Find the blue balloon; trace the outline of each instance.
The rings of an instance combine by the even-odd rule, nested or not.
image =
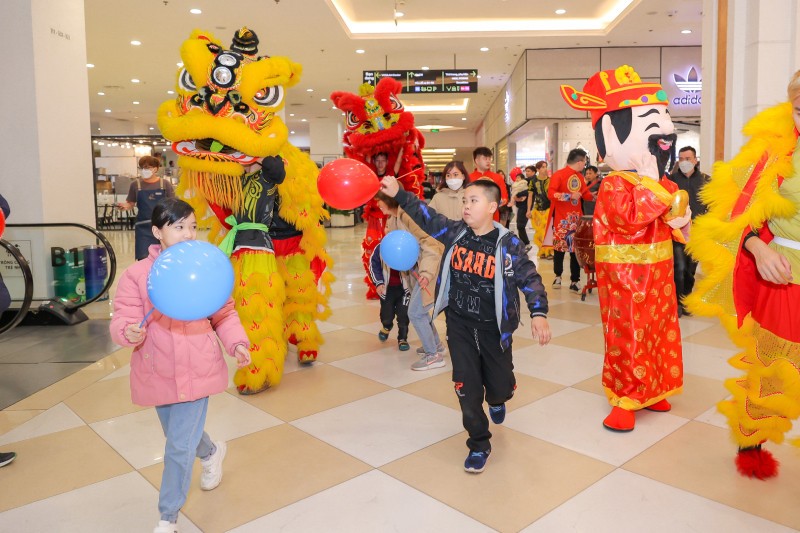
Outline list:
[[[211,316],[221,308],[231,296],[234,282],[233,268],[227,256],[218,248],[210,243],[195,240],[182,242],[164,249],[154,262],[147,279],[147,289],[149,298],[156,309],[170,318],[186,321],[197,320]]]
[[[420,251],[419,244],[412,234],[404,230],[394,230],[384,236],[380,243],[380,250],[382,261],[395,270],[400,271],[406,271],[412,268],[417,261]]]

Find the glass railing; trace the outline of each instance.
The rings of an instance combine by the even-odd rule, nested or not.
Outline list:
[[[3,239],[25,260],[29,269],[27,278],[18,262],[10,257],[16,255],[7,250],[0,250],[0,254],[10,254],[5,259],[8,265],[1,273],[11,295],[30,294],[28,309],[21,313],[25,301],[12,298],[12,309],[20,312],[27,323],[60,323],[72,324],[84,321],[88,317],[79,309],[107,296],[115,278],[117,267],[117,258],[111,243],[102,233],[87,225],[76,223],[44,223],[40,224],[7,224]]]
[[[0,316],[0,335],[21,323],[30,308],[33,298],[33,274],[26,259],[17,247],[4,239],[0,239],[0,276],[0,305],[2,305]],[[10,289],[8,280],[17,277],[21,278],[21,283],[13,283]]]

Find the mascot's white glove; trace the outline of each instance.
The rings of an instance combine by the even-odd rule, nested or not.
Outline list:
[[[647,150],[645,146],[643,151],[630,156],[629,167],[635,169],[640,176],[649,178],[657,181],[659,178],[658,165],[656,157]]]
[[[691,208],[687,207],[685,215],[681,217],[677,217],[667,221],[667,223],[671,228],[676,229],[680,229],[686,226],[691,220]]]

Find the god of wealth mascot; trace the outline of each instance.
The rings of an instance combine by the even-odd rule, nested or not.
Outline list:
[[[683,376],[681,340],[673,275],[672,239],[684,240],[679,228],[688,228],[691,212],[686,212],[687,196],[677,194],[678,186],[662,177],[668,164],[674,163],[676,134],[667,109],[667,95],[658,83],[643,83],[632,67],[626,65],[613,70],[600,71],[589,78],[582,91],[563,84],[561,94],[572,108],[590,112],[598,153],[614,171],[605,178],[598,194],[593,226],[600,305],[605,339],[605,357],[602,375],[602,383],[612,409],[603,423],[608,430],[626,432],[634,429],[636,411],[643,409],[662,412],[672,409],[667,398],[681,391]],[[679,198],[683,202],[679,208],[671,208]]]
[[[800,414],[800,329],[797,325],[800,314],[800,174],[800,151],[797,146],[800,123],[800,75],[798,71],[789,84],[789,101],[760,112],[743,129],[749,139],[732,161],[715,163],[711,180],[700,195],[710,208],[708,213],[696,219],[688,249],[699,262],[705,275],[685,302],[692,313],[718,317],[732,339],[743,350],[728,361],[743,375],[724,382],[733,398],[719,403],[718,410],[727,417],[732,437],[738,448],[735,464],[742,475],[764,479],[778,475],[778,461],[761,445],[768,440],[779,444]],[[791,443],[800,446],[800,438]]]
[[[343,92],[333,92],[330,97],[335,106],[346,113],[346,130],[343,136],[344,150],[347,157],[363,162],[380,174],[375,162],[376,154],[387,154],[386,173],[397,176],[404,189],[423,198],[424,165],[420,151],[424,146],[424,136],[415,128],[413,114],[406,111],[398,97],[402,89],[402,84],[393,78],[381,78],[375,87],[367,83],[361,85],[358,94]],[[379,299],[369,275],[369,262],[372,252],[384,235],[386,218],[378,208],[375,201],[371,200],[364,206],[364,217],[367,223],[367,232],[362,244],[362,261],[366,272],[365,281],[368,287],[367,299]]]
[[[324,269],[332,264],[324,248],[326,237],[321,221],[327,214],[316,188],[317,166],[288,141],[288,130],[276,113],[283,108],[285,89],[298,83],[302,68],[284,57],[258,56],[258,38],[250,29],[238,29],[228,50],[211,33],[195,30],[181,46],[182,67],[177,74],[177,98],[163,103],[158,109],[158,123],[164,137],[173,142],[182,178],[177,192],[195,207],[200,225],[211,225],[210,241],[218,243],[225,237],[222,248],[229,253],[235,271],[234,301],[251,343],[252,365],[235,373],[234,381],[240,394],[252,394],[277,385],[281,379],[288,342],[297,346],[300,363],[314,362],[321,339],[315,321],[326,317],[331,275]]]

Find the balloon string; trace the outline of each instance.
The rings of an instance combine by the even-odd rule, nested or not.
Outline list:
[[[421,278],[416,270],[411,270],[411,271],[413,275],[419,283],[421,280]],[[426,285],[425,287],[421,287],[425,290],[428,295],[432,296],[431,292],[428,289]]]
[[[139,326],[140,328],[143,327],[149,316],[155,311],[155,307],[154,307],[145,315]]]
[[[400,176],[395,179],[399,180],[405,177],[413,174],[416,173],[418,169],[415,169]]]

